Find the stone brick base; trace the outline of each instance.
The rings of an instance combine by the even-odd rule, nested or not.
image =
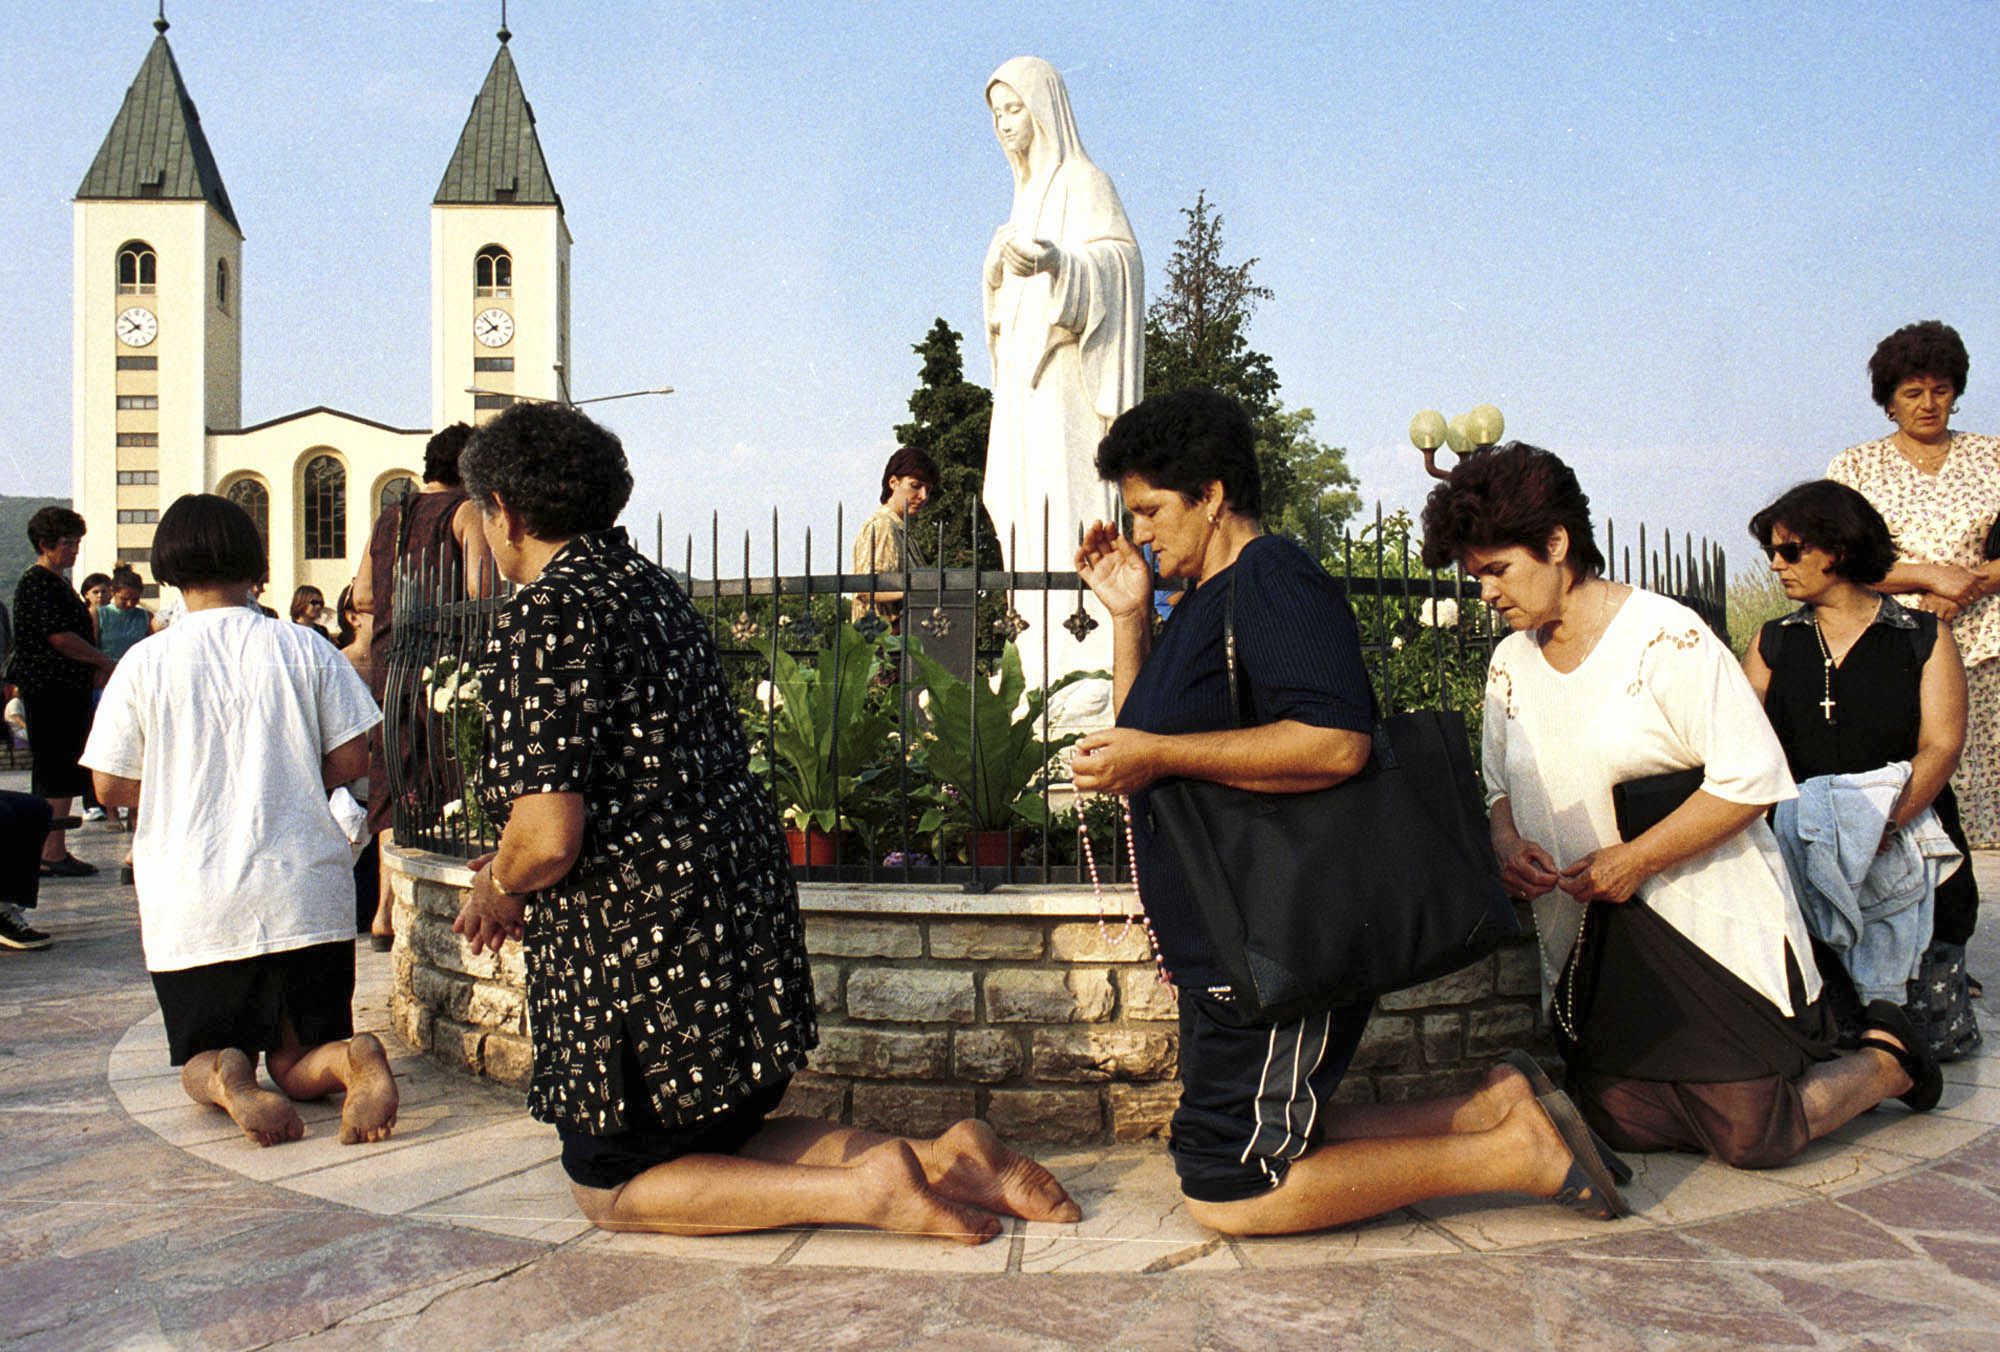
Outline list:
[[[1100,926],[1089,888],[1020,889],[980,896],[917,887],[810,885],[801,888],[822,1042],[784,1100],[788,1111],[900,1134],[931,1135],[959,1117],[982,1116],[1009,1138],[1041,1142],[1129,1141],[1164,1135],[1177,1100],[1177,993],[1157,981],[1143,928],[1116,920]],[[454,1067],[519,1087],[527,1083],[531,1058],[518,945],[477,958],[449,928],[470,878],[460,861],[393,847],[384,854],[397,903],[393,1027],[405,1041]],[[1344,1102],[1403,1101],[1469,1087],[1510,1045],[1546,1046],[1532,940],[1523,940],[1459,973],[1383,998],[1337,1096]]]

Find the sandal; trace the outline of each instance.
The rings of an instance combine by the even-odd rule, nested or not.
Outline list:
[[[66,854],[62,859],[54,861],[42,860],[40,867],[40,877],[80,877],[94,875],[99,871],[95,866],[80,859],[73,854]]]
[[[1560,1135],[1572,1158],[1572,1164],[1553,1200],[1568,1208],[1595,1219],[1612,1220],[1630,1214],[1630,1209],[1591,1143],[1589,1130],[1570,1097],[1558,1090],[1550,1094],[1537,1096],[1536,1103]]]
[[[1891,1056],[1912,1080],[1912,1089],[1897,1097],[1915,1112],[1928,1112],[1940,1102],[1943,1086],[1942,1072],[1927,1050],[1926,1044],[1902,1009],[1890,1001],[1877,999],[1867,1005],[1868,1031],[1861,1038],[1861,1046],[1881,1050]],[[1891,1035],[1901,1047],[1877,1035],[1883,1033]]]
[[[1503,1054],[1502,1060],[1517,1070],[1528,1080],[1537,1099],[1560,1091],[1537,1060],[1525,1050],[1514,1049]],[[1630,1183],[1634,1176],[1632,1168],[1585,1122],[1590,1144],[1602,1164],[1620,1186]]]

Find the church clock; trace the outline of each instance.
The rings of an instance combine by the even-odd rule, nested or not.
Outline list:
[[[120,341],[131,347],[145,347],[153,342],[158,332],[158,321],[152,312],[141,306],[133,306],[120,311],[116,321],[116,333]]]
[[[491,348],[503,347],[510,342],[514,334],[515,326],[512,316],[504,309],[493,307],[482,310],[474,317],[474,334],[480,343]]]

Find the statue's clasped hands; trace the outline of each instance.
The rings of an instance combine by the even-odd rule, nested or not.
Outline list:
[[[1033,239],[1019,240],[1010,233],[1002,240],[999,250],[999,262],[1009,272],[1022,277],[1028,277],[1040,272],[1055,272],[1060,258],[1060,250],[1052,241]]]

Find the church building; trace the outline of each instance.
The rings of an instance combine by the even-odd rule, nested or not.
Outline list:
[[[272,572],[264,601],[282,613],[296,585],[315,584],[331,603],[362,561],[380,507],[415,487],[430,429],[399,427],[319,404],[248,426],[242,425],[242,315],[257,296],[244,263],[245,235],[159,18],[156,37],[73,201],[73,505],[88,522],[75,576],[129,563],[151,584],[151,540],[161,509],[183,493],[218,492],[245,507],[265,535]],[[497,51],[431,203],[431,418],[433,427],[487,419],[517,397],[565,398],[569,356],[569,233],[502,26]]]

